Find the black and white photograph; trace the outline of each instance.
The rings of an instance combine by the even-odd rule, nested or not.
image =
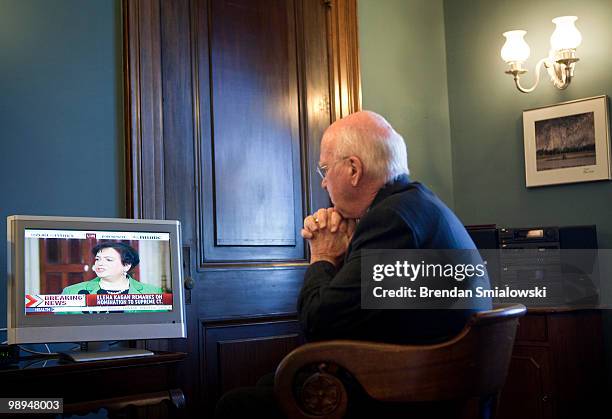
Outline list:
[[[536,134],[536,157],[537,171],[560,169],[568,167],[589,166],[596,164],[595,136],[594,123],[594,112],[579,114],[539,121],[535,122]]]
[[[523,115],[526,186],[530,187],[611,179],[610,160],[610,146],[607,104],[607,96],[582,99],[524,111]]]

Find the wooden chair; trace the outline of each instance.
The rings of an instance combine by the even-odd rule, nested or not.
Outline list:
[[[334,419],[344,417],[352,390],[348,392],[345,376],[352,377],[369,397],[377,402],[424,403],[464,402],[476,398],[480,399],[479,418],[489,418],[495,410],[497,396],[505,382],[519,318],[526,313],[525,305],[516,304],[474,314],[462,331],[454,338],[446,342],[430,345],[403,345],[344,340],[336,340],[306,344],[289,353],[278,366],[275,376],[275,395],[283,411],[289,419]]]

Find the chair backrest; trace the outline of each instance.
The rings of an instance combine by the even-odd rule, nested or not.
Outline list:
[[[495,394],[501,389],[505,381],[510,360],[519,317],[526,313],[525,305],[516,304],[474,314],[460,334],[448,341],[433,345],[402,345],[344,340],[338,340],[306,344],[296,349],[285,357],[276,371],[275,392],[284,410],[292,417],[309,417],[291,414],[296,408],[294,401],[286,400],[293,397],[293,382],[297,373],[310,365],[336,365],[348,371],[360,384],[369,396],[380,401],[406,402],[456,400]]]

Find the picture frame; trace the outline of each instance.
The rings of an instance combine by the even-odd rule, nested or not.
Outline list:
[[[526,188],[540,186],[612,179],[611,158],[611,149],[609,129],[608,100],[606,95],[565,102],[548,106],[525,110],[523,114],[524,143]]]

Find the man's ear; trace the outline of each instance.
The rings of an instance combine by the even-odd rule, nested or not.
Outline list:
[[[361,160],[356,156],[352,156],[348,158],[350,166],[351,173],[350,177],[352,186],[355,187],[359,184],[360,181],[363,176],[363,164]]]

